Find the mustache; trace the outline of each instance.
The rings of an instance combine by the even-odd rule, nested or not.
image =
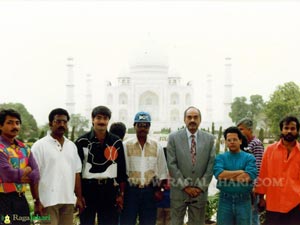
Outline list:
[[[20,130],[15,128],[10,131],[13,132],[17,131],[18,132]]]
[[[67,130],[63,127],[60,127],[57,129],[62,130]]]

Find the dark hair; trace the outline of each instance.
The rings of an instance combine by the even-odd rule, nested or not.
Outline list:
[[[125,135],[126,131],[126,127],[124,123],[120,122],[114,122],[116,123],[112,123],[110,127],[109,132],[111,132],[111,133],[116,135],[121,139],[123,139]]]
[[[288,124],[292,122],[295,122],[296,124],[297,131],[299,131],[300,123],[299,125],[299,120],[294,116],[287,116],[285,117],[281,120],[279,124],[281,132],[283,128],[284,123],[285,124]]]
[[[57,109],[53,109],[50,113],[48,117],[50,124],[54,119],[55,115],[63,115],[67,116],[67,120],[69,121],[70,117],[68,113],[65,109],[59,108],[55,108]]]
[[[249,118],[245,118],[241,119],[239,122],[238,120],[237,126],[243,125],[247,128],[251,130],[253,129],[253,121]]]
[[[8,116],[9,116],[17,118],[20,122],[21,125],[22,123],[20,114],[16,111],[12,109],[4,109],[0,111],[0,125],[4,125],[4,123],[7,115]]]
[[[245,135],[242,135],[242,142],[240,146],[241,149],[244,150],[248,147],[248,141]]]
[[[232,126],[230,127],[228,127],[224,132],[224,137],[226,141],[227,137],[227,134],[230,133],[235,133],[237,134],[239,139],[241,140],[243,139],[243,135],[239,129],[237,128],[239,127]]]
[[[199,114],[201,120],[201,113],[199,109],[193,106],[191,106],[187,108],[184,112],[184,119],[185,119],[187,112],[189,109],[193,109],[192,108],[197,110]]]
[[[108,107],[104,106],[98,106],[94,108],[91,114],[93,119],[94,118],[98,115],[98,114],[107,116],[110,120],[111,116],[111,111]]]

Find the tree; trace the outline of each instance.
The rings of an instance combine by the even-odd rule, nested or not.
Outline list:
[[[46,136],[47,132],[49,129],[49,123],[45,123],[45,124],[39,127],[39,139],[44,138],[42,137]]]
[[[68,126],[70,131],[71,129],[71,135],[70,139],[73,141],[77,138],[85,133],[87,128],[89,127],[89,120],[87,119],[83,116],[79,114],[73,114],[70,117],[69,126]]]
[[[220,152],[220,147],[222,135],[223,130],[222,132],[222,126],[219,127],[218,136],[216,142],[216,154],[218,155]]]
[[[237,123],[238,121],[246,116],[248,111],[249,111],[249,105],[246,103],[247,99],[246,97],[236,97],[233,102],[231,106],[231,113],[230,111],[229,115],[234,123]]]
[[[19,133],[18,138],[23,141],[32,140],[36,140],[38,137],[38,129],[36,121],[33,116],[33,115],[29,113],[23,104],[19,103],[2,103],[4,104],[0,104],[0,109],[13,109],[20,113],[22,122],[21,129]]]
[[[249,109],[252,114],[253,117],[257,116],[261,112],[264,110],[265,104],[261,95],[251,95],[250,98],[250,102]],[[255,118],[251,118],[253,119]]]
[[[261,121],[264,117],[265,119],[264,113],[265,103],[261,95],[251,95],[250,98],[250,103],[247,103],[247,98],[245,97],[236,97],[233,102],[231,108],[232,110],[229,115],[232,119],[233,122],[236,123],[241,119],[246,117],[252,119],[254,123],[254,128],[259,123],[260,127],[265,124]]]
[[[265,109],[265,113],[268,119],[268,125],[270,128],[270,133],[274,135],[275,138],[280,132],[279,127],[279,123],[281,119],[285,116],[290,115],[299,116],[300,114],[300,89],[298,85],[297,85],[293,82],[288,82],[286,83],[278,86],[275,91],[271,96],[269,101],[267,103]]]
[[[262,128],[260,128],[258,138],[263,144],[264,138],[264,129]]]

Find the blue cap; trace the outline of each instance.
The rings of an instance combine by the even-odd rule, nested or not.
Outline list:
[[[144,122],[150,123],[151,121],[151,117],[149,113],[141,111],[142,112],[138,112],[135,116],[134,121],[135,123]]]

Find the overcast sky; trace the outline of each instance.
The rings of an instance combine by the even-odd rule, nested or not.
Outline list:
[[[300,85],[300,3],[295,1],[171,1],[127,1],[0,1],[0,63],[1,89],[0,102],[22,102],[40,125],[46,123],[49,112],[55,107],[65,107],[65,82],[67,74],[67,57],[74,57],[76,82],[76,112],[84,114],[85,100],[85,84],[86,74],[91,74],[93,78],[93,106],[105,103],[103,89],[106,79],[115,83],[115,78],[126,71],[129,61],[133,56],[134,49],[138,49],[144,43],[150,40],[162,46],[161,51],[168,56],[170,70],[182,76],[183,84],[192,79],[196,87],[196,107],[205,108],[206,76],[211,73],[213,79],[214,105],[216,105],[215,118],[223,112],[217,106],[222,105],[223,91],[220,91],[224,83],[224,57],[232,57],[232,71],[233,97],[244,96],[248,98],[254,94],[261,94],[266,102],[277,86],[289,81],[293,81]]]

